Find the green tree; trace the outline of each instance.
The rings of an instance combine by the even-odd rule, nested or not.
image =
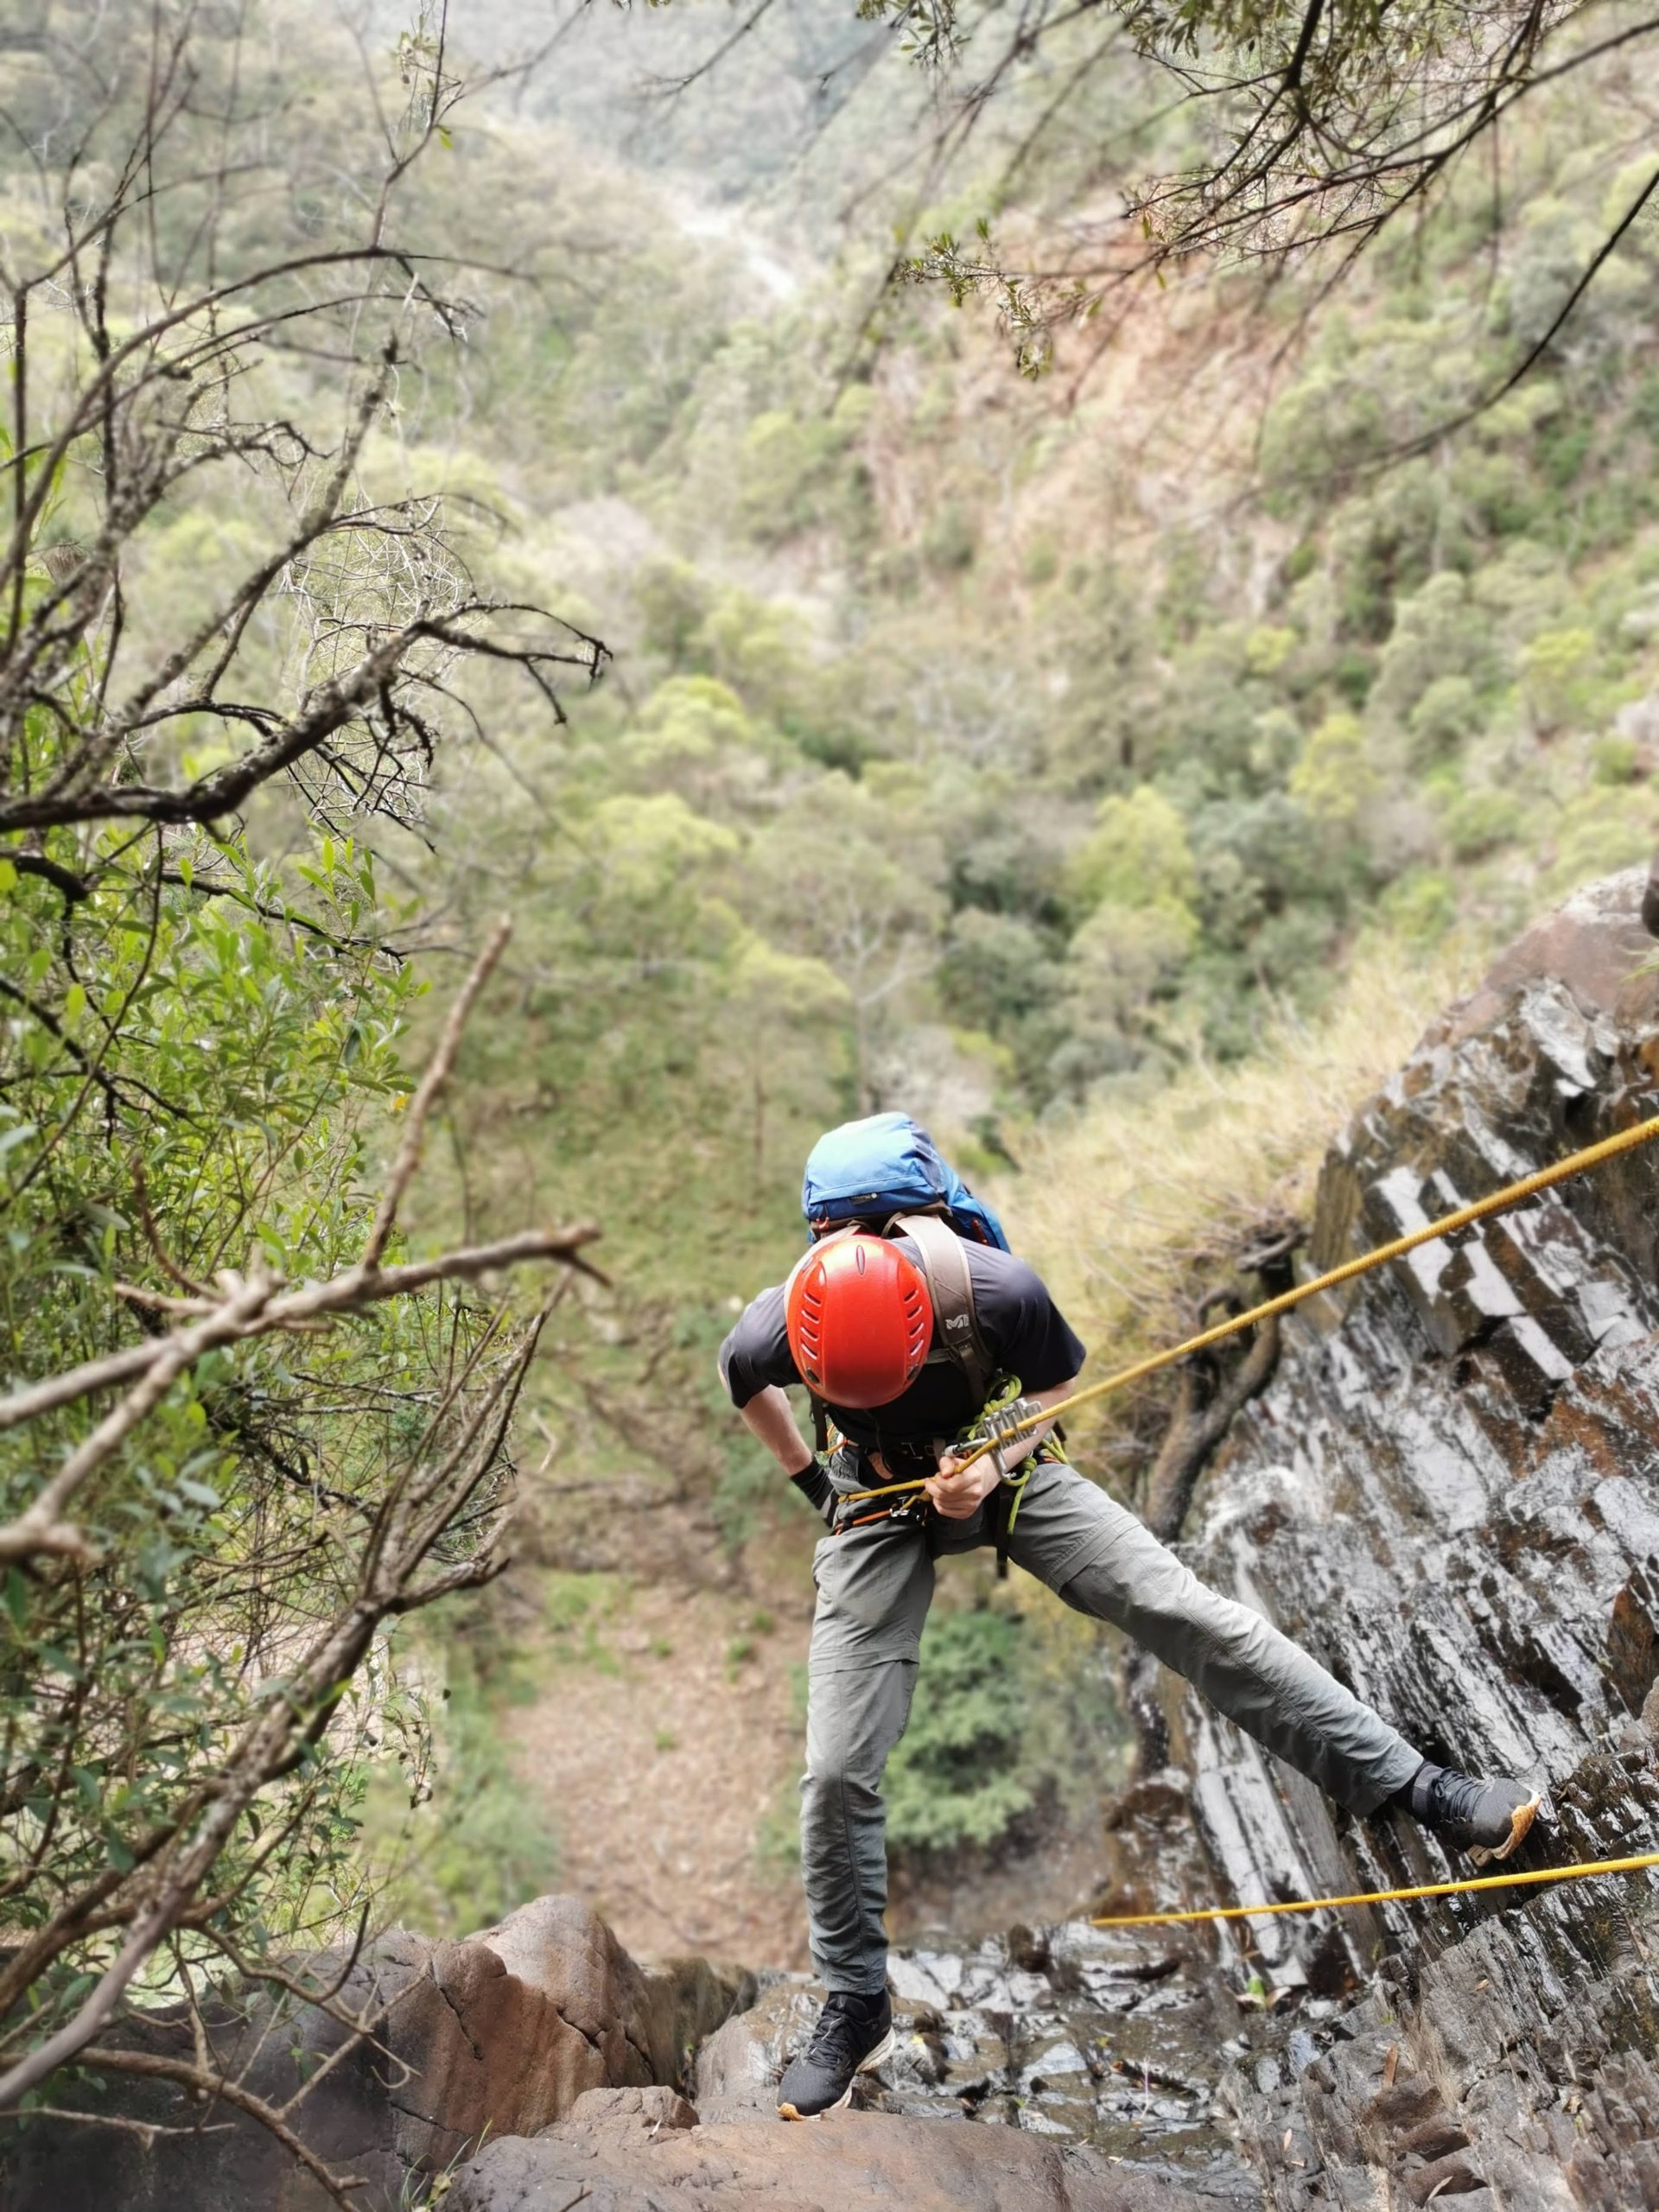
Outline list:
[[[889,1765],[887,1786],[889,1840],[900,1851],[936,1851],[995,1843],[1035,1802],[1030,1778],[1021,1770],[1021,1730],[1024,1702],[1015,1673],[1020,1652],[1020,1624],[1002,1612],[976,1610],[935,1616],[924,1637],[924,1659],[906,1733]]]
[[[359,472],[365,443],[392,404],[396,362],[453,327],[454,306],[385,249],[374,207],[444,135],[461,89],[424,33],[378,61],[390,145],[342,128],[328,160],[360,162],[361,191],[324,245],[285,188],[307,175],[271,127],[282,16],[207,28],[191,12],[115,7],[85,46],[41,44],[7,57],[7,105],[41,220],[13,237],[7,268],[14,435],[3,454],[11,524],[0,574],[0,1297],[11,1376],[0,1411],[1,1875],[11,1938],[0,1968],[0,2106],[26,2112],[73,2063],[119,2073],[132,2054],[98,2039],[137,1997],[194,2007],[213,1977],[281,1991],[293,1947],[367,1923],[373,1886],[354,1845],[367,1768],[419,1737],[419,1695],[402,1677],[396,1624],[493,1576],[511,1492],[510,1416],[541,1325],[477,1285],[532,1258],[575,1264],[591,1231],[537,1231],[480,1248],[410,1251],[400,1216],[467,1013],[506,939],[499,928],[461,991],[420,1085],[403,1065],[419,984],[399,953],[368,834],[419,822],[425,776],[476,661],[530,675],[546,697],[573,635],[529,607],[502,613],[475,590],[430,499],[371,496]],[[322,365],[313,381],[265,363],[274,331]],[[279,177],[281,218],[251,233],[238,219]],[[171,2077],[206,2097],[220,2086],[212,2066],[181,2055]],[[54,136],[67,89],[82,102],[82,129]],[[373,2027],[321,1988],[349,2039]]]
[[[1366,810],[1374,804],[1383,788],[1383,780],[1375,763],[1374,745],[1357,716],[1339,711],[1328,716],[1309,734],[1289,779],[1289,795],[1314,819],[1349,832],[1357,830]]]
[[[1107,900],[1122,908],[1156,907],[1190,909],[1196,890],[1196,872],[1182,817],[1171,802],[1152,785],[1141,785],[1127,797],[1109,796],[1099,803],[1093,833],[1071,856],[1067,876],[1079,906],[1087,912]]]
[[[1344,268],[1366,251],[1377,252],[1400,213],[1438,207],[1452,198],[1465,162],[1537,90],[1655,33],[1647,24],[1581,33],[1582,10],[1572,7],[1547,22],[1518,0],[1473,27],[1451,16],[1430,28],[1351,0],[1201,0],[1180,10],[1147,10],[1110,0],[1089,12],[1119,22],[1123,36],[1077,42],[1071,15],[1005,30],[990,0],[861,0],[859,12],[902,22],[917,59],[956,72],[976,112],[1006,88],[1015,62],[1042,54],[1066,88],[1063,101],[1041,111],[1017,143],[1016,166],[1028,166],[1047,136],[1075,133],[1077,110],[1092,91],[1106,97],[1126,79],[1124,48],[1190,87],[1184,129],[1170,132],[1171,159],[1122,178],[1129,216],[1141,234],[1139,258],[1125,265],[1117,218],[1091,226],[1069,216],[1063,276],[1049,274],[1039,250],[1029,269],[1001,256],[984,220],[972,247],[938,230],[907,264],[912,277],[942,282],[958,302],[977,290],[995,297],[1027,373],[1048,365],[1057,329],[1095,313],[1137,275],[1159,279],[1196,259],[1277,269],[1335,246]],[[1537,364],[1659,191],[1659,165],[1625,164],[1619,193],[1596,223],[1578,234],[1540,209],[1517,287],[1516,346],[1507,370],[1460,393],[1404,444],[1421,452],[1503,397]],[[1338,397],[1332,434],[1338,464],[1364,458],[1374,440]],[[1315,446],[1309,457],[1322,472],[1327,454]],[[1202,56],[1202,89],[1190,74]]]

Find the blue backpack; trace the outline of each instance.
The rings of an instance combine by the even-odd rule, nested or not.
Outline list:
[[[923,1128],[907,1116],[890,1111],[843,1124],[823,1135],[808,1156],[803,1184],[802,1209],[808,1224],[817,1232],[857,1220],[880,1227],[895,1214],[941,1214],[961,1239],[1010,1249],[1001,1225],[992,1208],[973,1196]]]
[[[996,1363],[980,1327],[964,1242],[1010,1249],[995,1212],[969,1192],[923,1128],[904,1114],[889,1111],[842,1125],[822,1136],[809,1155],[803,1183],[802,1210],[815,1237],[855,1224],[880,1232],[900,1225],[917,1253],[928,1283],[938,1340],[927,1355],[928,1364],[946,1361],[959,1369],[978,1408],[984,1406],[996,1380]],[[824,1408],[814,1398],[814,1414],[821,1451],[828,1433]]]

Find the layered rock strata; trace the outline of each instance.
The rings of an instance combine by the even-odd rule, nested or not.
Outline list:
[[[1540,1867],[1659,1848],[1659,1144],[1396,1264],[1291,1321],[1276,1381],[1240,1421],[1199,1501],[1194,1567],[1268,1612],[1437,1762],[1528,1777],[1546,1790],[1548,1812],[1518,1863]],[[1248,1960],[1225,1938],[1223,1958],[1260,1978],[1270,2010],[1252,2028],[1258,2051],[1232,2078],[1233,2107],[1276,2206],[1411,2207],[1443,2196],[1522,2212],[1659,2207],[1659,1879],[1649,1873],[1251,1924]],[[1517,942],[1473,997],[1451,1012],[1332,1149],[1320,1179],[1310,1264],[1323,1268],[1659,1111],[1659,1005],[1635,871],[1586,892]],[[1202,1834],[1225,1891],[1240,1898],[1319,1895],[1414,1885],[1466,1872],[1404,1819],[1354,1821],[1171,1685],[1171,1707]],[[1335,2022],[1298,2022],[1311,1992],[1357,1993]]]

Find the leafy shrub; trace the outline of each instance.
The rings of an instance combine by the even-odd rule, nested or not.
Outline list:
[[[391,1863],[385,1908],[404,1924],[432,1936],[458,1939],[496,1923],[518,1906],[556,1887],[560,1859],[558,1836],[512,1766],[499,1726],[499,1707],[522,1686],[517,1671],[480,1619],[471,1634],[453,1637],[444,1658],[445,1689],[436,1704],[429,1750],[413,1793],[423,1800],[411,1811],[399,1812],[384,1777],[370,1792],[370,1841]]]
[[[1584,701],[1586,685],[1594,669],[1598,645],[1593,632],[1580,626],[1541,632],[1524,647],[1519,660],[1523,696],[1535,724],[1542,731],[1551,731],[1569,721]]]
[[[1414,595],[1398,603],[1395,628],[1381,654],[1371,704],[1400,721],[1406,721],[1438,678],[1461,676],[1479,683],[1489,672],[1492,658],[1491,626],[1471,604],[1470,586],[1463,575],[1449,569],[1431,577]]]
[[[958,503],[947,502],[927,526],[921,538],[921,552],[926,566],[937,574],[946,574],[970,568],[976,556],[977,540],[971,521]]]
[[[1021,1624],[1005,1612],[982,1609],[937,1615],[925,1631],[920,1669],[906,1732],[889,1764],[887,1783],[889,1840],[899,1851],[945,1851],[965,1845],[988,1846],[1001,1838],[1035,1800],[1032,1783],[1020,1774],[1020,1739],[1025,1703],[1018,1675]]]
[[[1423,945],[1433,944],[1445,936],[1455,924],[1458,911],[1457,887],[1452,877],[1440,870],[1415,869],[1401,877],[1385,893],[1380,906],[1384,924],[1408,942]]]
[[[1088,912],[1108,901],[1122,908],[1190,906],[1196,887],[1193,862],[1183,817],[1169,799],[1151,785],[1142,784],[1127,797],[1108,796],[1098,806],[1095,831],[1074,854],[1068,870],[1069,881],[1080,907]]]
[[[1461,793],[1448,807],[1443,819],[1444,832],[1453,856],[1461,861],[1471,861],[1492,851],[1516,836],[1525,817],[1522,804],[1509,792],[1488,789]]]
[[[1289,794],[1314,820],[1338,828],[1351,829],[1382,791],[1382,780],[1372,759],[1372,748],[1363,725],[1354,715],[1339,711],[1326,717],[1308,737],[1289,780]]]
[[[1420,766],[1435,761],[1455,749],[1478,728],[1483,716],[1474,684],[1463,674],[1438,677],[1430,683],[1411,710],[1408,721],[1414,761]]]
[[[1640,749],[1635,738],[1616,734],[1606,734],[1594,741],[1591,754],[1594,779],[1598,783],[1610,785],[1627,784],[1635,779],[1639,762]]]

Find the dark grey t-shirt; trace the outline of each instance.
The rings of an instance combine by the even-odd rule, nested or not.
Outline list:
[[[979,1326],[995,1365],[1028,1393],[1049,1389],[1077,1374],[1086,1351],[1061,1314],[1039,1276],[1026,1262],[1000,1249],[964,1241]],[[933,1468],[935,1439],[952,1437],[982,1412],[959,1367],[939,1349],[937,1330],[927,1363],[912,1385],[890,1404],[868,1410],[829,1406],[831,1419],[849,1440],[868,1450],[879,1451],[893,1473]],[[723,1343],[719,1357],[720,1370],[734,1404],[741,1408],[766,1386],[786,1387],[802,1382],[786,1340],[785,1288],[767,1288],[753,1300]]]

